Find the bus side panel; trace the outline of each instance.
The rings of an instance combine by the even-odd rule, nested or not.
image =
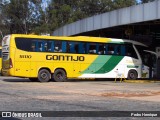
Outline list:
[[[16,49],[15,55],[12,55],[16,57],[15,58],[14,60],[12,56],[12,60],[14,64],[13,63],[14,70],[14,74],[15,76],[26,77],[30,77],[30,63],[31,55],[28,53],[18,49]]]
[[[116,60],[113,60],[109,58],[107,60],[107,57],[102,58],[100,55],[101,60],[106,61],[105,63],[95,61],[96,64],[93,64],[82,72],[83,74],[79,77],[82,78],[115,78],[119,76],[119,75],[123,75],[123,77],[127,78],[128,76],[129,69],[130,70],[136,70],[138,74],[138,78],[141,77],[141,65],[139,60],[137,59],[135,59],[131,57],[126,57],[122,58],[124,57],[119,58],[115,56],[114,59]],[[93,72],[94,70],[95,67],[95,72]],[[93,69],[88,69],[91,68]]]
[[[37,61],[32,61],[31,59],[31,68],[30,77],[34,77],[34,78],[38,76],[38,72]]]
[[[38,61],[38,60],[31,63],[31,68],[32,74],[31,72],[31,77],[38,77],[38,73],[40,69],[48,69],[49,71],[49,72],[53,73],[54,63],[55,62]]]
[[[77,62],[78,63],[73,63],[73,78],[76,78],[81,75],[80,71],[81,73],[81,64]]]
[[[127,57],[124,57],[123,61],[122,59],[122,64],[124,64],[124,72],[125,70],[124,75],[126,79],[128,76],[129,71],[131,70],[135,70],[137,72],[138,76],[139,79],[141,76],[141,66],[140,62],[142,62],[138,59],[135,59],[131,57],[125,56]]]
[[[30,77],[30,62],[28,61],[25,62],[21,61],[15,61],[15,76],[28,77]]]

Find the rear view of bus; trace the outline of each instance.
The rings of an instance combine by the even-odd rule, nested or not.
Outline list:
[[[5,36],[2,41],[2,74],[6,76],[8,76],[10,71],[10,68],[12,68],[12,60],[10,58],[10,37],[12,36],[9,35],[7,36]]]

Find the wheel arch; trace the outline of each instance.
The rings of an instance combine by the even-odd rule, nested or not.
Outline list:
[[[47,67],[42,67],[38,69],[38,74],[40,70],[45,69],[49,71],[51,74],[51,70]]]
[[[66,74],[67,77],[67,73],[65,69],[64,68],[57,68],[54,70],[54,72],[58,69],[60,69],[64,70],[64,71]]]

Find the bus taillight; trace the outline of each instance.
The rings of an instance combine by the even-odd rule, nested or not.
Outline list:
[[[12,67],[13,69],[12,59],[10,57],[9,61],[10,65],[9,63],[11,69]]]

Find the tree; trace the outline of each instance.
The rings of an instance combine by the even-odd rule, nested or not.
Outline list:
[[[3,17],[4,26],[7,26],[9,29],[9,33],[25,33],[25,34],[29,33],[34,25],[35,24],[37,24],[38,12],[36,7],[39,3],[34,0],[10,0],[10,2],[2,4],[1,5]]]
[[[0,23],[1,30],[3,27],[3,33],[7,34],[8,33],[26,33],[24,34],[33,33],[39,34],[44,33],[51,33],[57,28],[69,23],[75,22],[75,21],[83,19],[83,18],[99,14],[106,12],[124,7],[127,7],[136,4],[136,0],[44,0],[47,1],[47,6],[43,6],[44,2],[41,1],[43,0],[13,0],[2,2],[4,0],[0,0],[0,14],[1,18]]]
[[[134,5],[137,3],[136,0],[75,0],[52,0],[49,6],[49,8],[48,10],[50,18],[51,18],[49,23],[54,26],[51,30],[53,30],[56,28],[64,25],[84,18],[87,17],[99,14],[113,10],[118,9],[123,7],[127,7],[133,5]]]
[[[136,5],[137,1],[135,0],[114,0],[113,3],[113,10],[116,9],[127,7],[134,5]]]

